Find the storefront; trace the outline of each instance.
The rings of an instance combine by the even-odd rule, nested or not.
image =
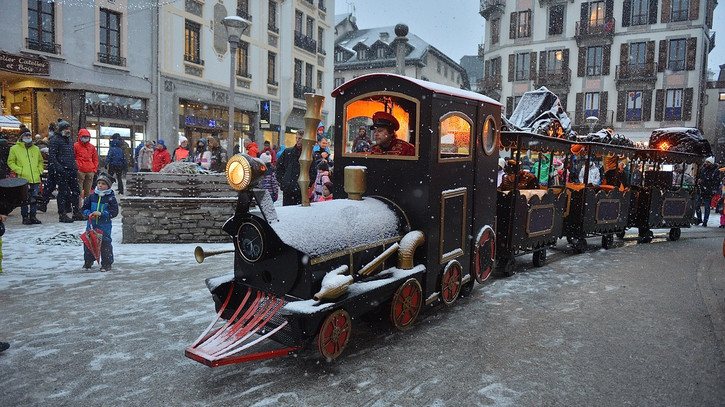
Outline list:
[[[111,137],[115,134],[119,134],[121,139],[133,150],[146,139],[146,123],[148,119],[148,113],[145,99],[89,92],[85,92],[84,96],[85,100],[84,113],[85,126],[91,134],[91,143],[97,146],[100,157],[106,157],[110,144]]]
[[[253,132],[252,119],[257,113],[235,110],[234,115],[234,133],[232,139],[228,142],[228,107],[191,101],[186,99],[179,99],[179,136],[185,136],[189,141],[190,145],[194,146],[200,138],[217,137],[224,148],[231,154],[235,145],[241,146],[242,140],[245,137],[249,138]],[[170,149],[176,148],[170,146]]]

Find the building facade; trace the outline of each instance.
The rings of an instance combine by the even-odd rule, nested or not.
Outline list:
[[[577,132],[587,134],[592,124],[594,129],[608,127],[635,140],[647,140],[652,129],[673,126],[703,127],[708,54],[714,45],[714,37],[711,32],[714,7],[717,3],[713,0],[603,0],[591,1],[569,0],[480,0],[480,13],[487,20],[484,44],[479,47],[479,56],[484,62],[484,78],[478,83],[482,92],[502,102],[509,116],[524,92],[544,86],[557,93]]]
[[[101,156],[106,156],[111,135],[118,132],[129,145],[156,133],[156,103],[153,86],[155,71],[154,67],[156,6],[144,0],[127,0],[84,2],[57,2],[45,0],[19,0],[3,3],[3,11],[0,15],[0,93],[2,97],[2,115],[14,115],[35,134],[48,135],[48,125],[61,117],[72,124],[74,133],[81,127],[88,128]],[[132,47],[131,44],[152,44],[144,47]]]
[[[336,87],[354,78],[365,74],[385,72],[396,73],[396,35],[394,26],[359,29],[352,14],[342,14],[335,17],[334,78],[334,86]],[[412,77],[458,88],[470,89],[467,75],[465,69],[443,53],[420,38],[413,34],[408,34],[404,42],[405,52],[405,75]]]
[[[332,44],[332,21],[334,13],[332,0],[264,0],[260,1],[228,0],[213,2],[194,0],[181,2],[166,2],[159,6],[159,55],[158,70],[159,92],[159,134],[175,140],[182,134],[194,144],[201,137],[215,136],[231,152],[234,145],[241,145],[242,138],[249,138],[261,145],[264,140],[288,146],[294,143],[294,131],[304,128],[305,92],[329,95],[332,89],[332,58],[326,55],[325,46]],[[228,38],[222,20],[229,15],[238,15],[250,23],[243,33],[235,58],[234,94],[231,98],[234,106],[233,135],[228,134],[228,114],[231,66]],[[328,96],[323,107],[323,123],[332,112],[332,102]]]

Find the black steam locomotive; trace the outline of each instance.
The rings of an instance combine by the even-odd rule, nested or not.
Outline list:
[[[460,296],[488,278],[498,262],[508,274],[513,272],[513,258],[524,253],[534,253],[535,265],[543,265],[547,248],[563,235],[575,241],[597,234],[608,236],[640,223],[627,224],[633,199],[629,190],[597,190],[591,185],[550,186],[536,191],[496,189],[500,149],[509,149],[517,167],[521,153],[535,149],[543,154],[572,157],[575,144],[587,154],[636,154],[589,142],[577,143],[562,135],[562,124],[536,122],[536,129],[512,129],[502,116],[502,104],[479,94],[392,74],[364,75],[340,86],[331,95],[336,98],[334,200],[297,206],[275,207],[267,191],[254,187],[267,168],[258,159],[243,155],[234,156],[227,165],[227,180],[240,193],[235,213],[223,226],[235,244],[234,273],[206,280],[219,313],[206,331],[186,350],[186,356],[212,367],[291,354],[316,340],[322,357],[333,359],[342,353],[351,336],[351,320],[366,313],[385,311],[396,328],[404,330],[412,326],[424,305],[440,302],[452,306]],[[373,124],[371,118],[380,111],[397,121],[396,138],[410,144],[407,154],[380,154],[352,149],[359,127]],[[250,348],[269,337],[283,347],[251,353]],[[327,225],[325,233],[313,233],[322,217]],[[683,218],[692,213],[692,202],[687,201]],[[665,225],[647,223],[647,228]],[[648,206],[640,211],[656,210]]]

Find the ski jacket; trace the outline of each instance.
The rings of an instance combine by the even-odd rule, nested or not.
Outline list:
[[[43,171],[43,159],[38,146],[32,145],[27,148],[24,142],[19,142],[10,148],[7,163],[10,169],[16,173],[17,177],[27,179],[30,184],[42,182],[40,178]]]
[[[49,144],[49,163],[56,171],[65,170],[72,170],[77,171],[78,167],[75,158],[75,153],[73,143],[69,137],[66,137],[59,133],[54,135]]]
[[[123,150],[120,146],[120,140],[111,140],[109,150],[104,162],[104,166],[108,168],[109,166],[111,167],[122,168],[123,170],[127,169],[127,159],[126,155]]]
[[[98,166],[98,155],[95,146],[89,142],[85,143],[81,141],[77,141],[74,145],[74,149],[76,161],[78,167],[78,171],[87,173],[92,172],[97,172]]]
[[[103,241],[112,241],[111,235],[112,229],[112,224],[111,219],[117,216],[119,212],[118,204],[114,193],[111,189],[109,195],[100,196],[95,192],[85,199],[82,207],[83,215],[87,218],[93,212],[97,211],[101,213],[100,217],[86,223],[86,230],[89,230],[93,227],[103,231]]]

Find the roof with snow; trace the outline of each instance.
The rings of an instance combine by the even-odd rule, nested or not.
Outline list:
[[[357,77],[341,85],[332,92],[332,96],[336,97],[342,93],[346,89],[363,80],[380,78],[382,80],[393,77],[408,81],[428,90],[441,94],[465,98],[491,104],[501,105],[501,103],[489,97],[475,92],[448,86],[432,82],[395,74],[385,73],[374,73]]]

